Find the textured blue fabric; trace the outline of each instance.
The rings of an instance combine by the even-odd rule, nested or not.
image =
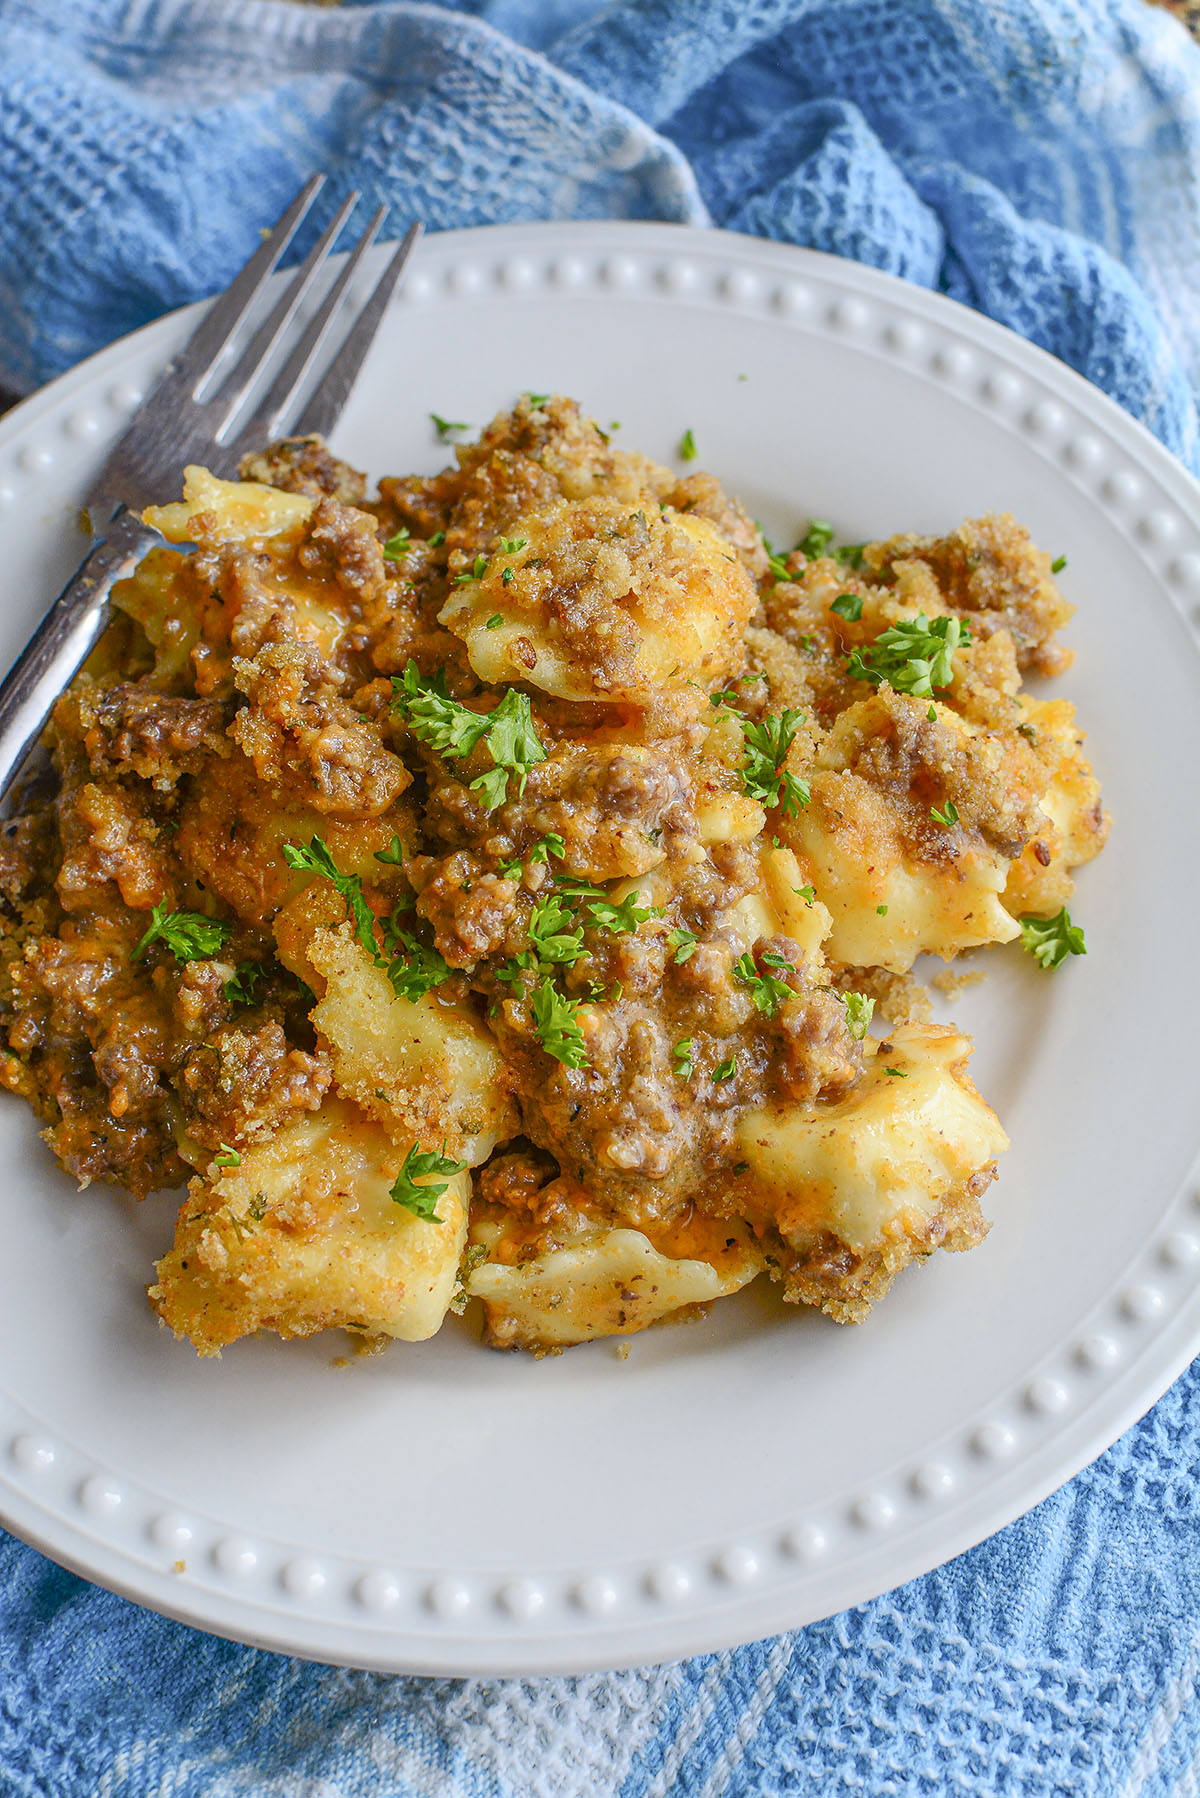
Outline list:
[[[441,228],[516,218],[621,216],[710,222],[850,256],[965,300],[1044,346],[1109,392],[1195,470],[1200,464],[1200,57],[1176,24],[1136,0],[514,0],[303,8],[273,0],[0,0],[0,378],[28,389],[133,326],[226,280],[313,165],[332,170],[322,220],[351,184]],[[879,1601],[778,1641],[666,1668],[572,1680],[411,1681],[312,1666],[209,1639],[89,1586],[0,1537],[0,1792],[40,1798],[215,1798],[280,1793],[310,1798],[696,1794],[1089,1794],[1192,1798],[1200,1791],[1200,1380],[1193,1369],[1133,1431],[1073,1483],[971,1554]]]

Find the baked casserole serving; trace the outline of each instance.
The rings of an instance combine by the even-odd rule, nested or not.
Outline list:
[[[50,1148],[78,1181],[109,1180],[137,1195],[188,1184],[149,1298],[161,1317],[205,1355],[259,1329],[294,1338],[340,1325],[371,1341],[425,1338],[477,1296],[492,1346],[552,1349],[704,1307],[765,1272],[795,1301],[858,1320],[910,1261],[979,1243],[988,1228],[979,1204],[1007,1138],[968,1076],[969,1039],[933,1022],[913,961],[1021,939],[1048,967],[1083,944],[1067,913],[1072,868],[1098,853],[1108,826],[1069,703],[1022,690],[1068,665],[1054,634],[1070,617],[1047,558],[1009,516],[834,551],[822,526],[782,557],[717,482],[620,451],[570,400],[526,396],[437,476],[381,480],[377,497],[315,440],[276,445],[228,482],[189,468],[182,500],[146,514],[163,538],[116,593],[118,621],[53,714],[47,770],[0,834],[2,1080],[38,1110]]]

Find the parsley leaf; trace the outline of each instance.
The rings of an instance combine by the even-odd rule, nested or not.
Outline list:
[[[524,792],[529,766],[546,759],[545,751],[534,729],[530,699],[511,687],[499,705],[486,717],[486,732],[489,748],[496,766],[470,783],[472,789],[479,792],[488,811],[494,810],[507,799],[509,774],[517,777],[516,796]]]
[[[884,1071],[886,1075],[899,1078],[908,1078],[907,1072],[896,1067],[888,1066]]]
[[[744,792],[769,807],[780,806],[785,816],[795,816],[809,804],[810,794],[807,783],[783,770],[782,766],[804,715],[801,710],[786,707],[780,715],[768,714],[759,724],[744,720],[742,725],[747,756],[741,768]]]
[[[846,1008],[848,1029],[854,1040],[863,1040],[874,1013],[875,1005],[874,999],[855,991],[848,991],[841,995]]]
[[[681,460],[688,461],[696,459],[698,452],[693,432],[689,426],[684,432],[680,442],[678,454]]]
[[[862,596],[848,593],[843,593],[832,602],[829,608],[831,612],[851,622],[861,621],[863,606]]]
[[[343,899],[359,940],[377,966],[384,964],[375,939],[375,915],[364,897],[361,876],[343,874],[338,868],[326,844],[318,835],[314,835],[307,847],[285,842],[282,852],[287,865],[293,869],[313,872],[329,880]]]
[[[542,409],[546,404],[552,395],[548,394],[539,394],[531,393],[527,395],[530,410],[535,410]]]
[[[216,956],[233,932],[230,924],[198,912],[170,910],[165,900],[152,908],[150,925],[131,953],[131,961],[138,960],[155,940],[161,940],[180,964]]]
[[[429,546],[434,548],[442,546],[445,542],[446,538],[446,534],[444,529],[438,529],[428,540]]]
[[[675,950],[674,963],[680,965],[686,962],[694,952],[698,945],[698,939],[694,933],[683,927],[676,927],[669,932],[667,942]]]
[[[1070,955],[1086,955],[1084,933],[1081,927],[1073,925],[1065,907],[1053,917],[1046,919],[1027,914],[1019,919],[1022,943],[1046,971],[1055,968]]]
[[[680,1040],[672,1050],[672,1059],[674,1063],[676,1075],[685,1080],[690,1079],[693,1069],[693,1062],[694,1040],[689,1037]]]
[[[1051,564],[1050,574],[1056,575],[1065,569],[1067,565],[1067,557],[1064,555],[1059,555]]]
[[[827,522],[822,520],[811,520],[807,531],[795,548],[809,560],[817,559],[824,554],[834,535],[833,527]]]
[[[454,433],[464,431],[470,428],[466,423],[447,420],[432,412],[430,416],[435,427],[439,439],[444,442],[450,441]]]
[[[220,1151],[214,1158],[214,1165],[221,1168],[235,1168],[241,1166],[242,1158],[238,1151],[222,1141],[220,1145]]]
[[[557,992],[549,977],[544,977],[533,993],[532,1008],[535,1030],[546,1052],[568,1068],[577,1069],[589,1065],[582,1032],[576,1020],[579,1005]]]
[[[747,951],[735,962],[733,971],[736,977],[750,987],[755,1006],[769,1017],[773,1016],[792,990],[787,981],[770,972],[761,973],[751,953]],[[773,967],[781,972],[796,972],[795,965],[774,951],[765,951],[761,959],[768,969]]]
[[[237,964],[234,975],[224,983],[223,995],[227,1003],[250,1006],[256,1003],[259,990],[266,977],[266,968],[260,963],[247,960]]]
[[[793,889],[797,896],[801,897],[810,908],[813,904],[815,899],[815,889],[811,884],[807,884],[799,889]]]
[[[930,814],[933,819],[947,828],[951,828],[959,823],[959,813],[952,799],[945,800],[944,810],[930,806]]]
[[[953,679],[953,655],[957,648],[971,642],[971,630],[956,617],[942,616],[930,621],[922,611],[915,619],[901,621],[884,631],[864,651],[854,650],[848,659],[847,671],[851,678],[868,681],[877,686],[885,680],[898,692],[930,699],[934,689],[948,687]]]
[[[572,966],[582,954],[583,927],[565,928],[574,923],[572,911],[560,893],[552,893],[534,905],[529,919],[528,939],[540,961]]]
[[[388,846],[385,850],[374,852],[374,859],[382,863],[402,867],[404,854],[402,842],[398,835],[394,833]]]
[[[532,847],[528,854],[529,863],[549,863],[550,855],[561,860],[565,855],[565,845],[561,834],[549,831],[541,840]]]
[[[425,1221],[440,1222],[435,1203],[447,1190],[446,1182],[435,1182],[429,1176],[454,1175],[464,1171],[466,1164],[444,1155],[445,1142],[441,1151],[424,1151],[414,1142],[390,1191],[391,1199]]]
[[[422,944],[412,933],[397,928],[394,913],[388,929],[389,946],[393,953],[387,969],[389,981],[398,997],[415,1002],[449,978],[452,971],[437,949]]]
[[[419,739],[444,756],[462,757],[468,755],[489,730],[489,716],[478,713],[449,697],[443,668],[430,677],[422,677],[415,661],[410,659],[401,677],[392,676],[394,695],[391,709],[403,712],[410,727]]]
[[[735,1053],[717,1064],[712,1073],[711,1078],[714,1083],[724,1082],[736,1075],[737,1071],[737,1058]]]
[[[865,542],[852,545],[843,545],[835,549],[833,553],[834,557],[839,563],[856,571],[860,568],[866,546]]]
[[[485,629],[492,630],[498,628],[504,623],[503,614],[495,613],[490,616],[486,622]]]
[[[406,554],[411,538],[410,530],[406,527],[401,527],[396,533],[384,542],[382,554],[386,560],[398,560]]]
[[[617,933],[635,933],[639,925],[655,914],[658,908],[638,906],[638,896],[635,891],[618,903],[601,898],[587,900],[587,909],[593,922],[597,927]]]
[[[487,569],[488,557],[482,553],[478,553],[469,569],[456,573],[453,578],[456,585],[481,580]]]
[[[515,539],[501,538],[501,551],[505,554],[514,555],[527,546],[528,539]]]

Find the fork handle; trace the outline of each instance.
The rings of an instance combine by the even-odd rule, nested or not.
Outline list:
[[[106,529],[103,539],[95,546],[44,617],[0,687],[0,798],[6,795],[38,739],[55,702],[92,650],[110,620],[109,599],[113,585],[129,573],[154,535],[133,513],[121,510]]]

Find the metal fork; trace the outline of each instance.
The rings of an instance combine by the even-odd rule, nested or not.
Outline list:
[[[114,584],[129,573],[155,537],[138,516],[143,508],[174,490],[184,464],[200,461],[219,475],[233,474],[242,455],[284,433],[327,436],[338,419],[423,227],[412,224],[302,410],[299,400],[334,323],[343,311],[349,285],[382,224],[387,208],[377,210],[310,321],[297,335],[290,328],[360,195],[349,195],[237,359],[228,367],[255,303],[326,181],[320,173],[310,180],[225,292],[216,299],[182,349],[170,361],[106,461],[86,506],[96,540],[85,561],[50,609],[0,687],[0,796],[5,795],[40,735],[55,700],[78,670],[110,621],[109,597]],[[265,380],[271,382],[251,410],[247,409]]]

